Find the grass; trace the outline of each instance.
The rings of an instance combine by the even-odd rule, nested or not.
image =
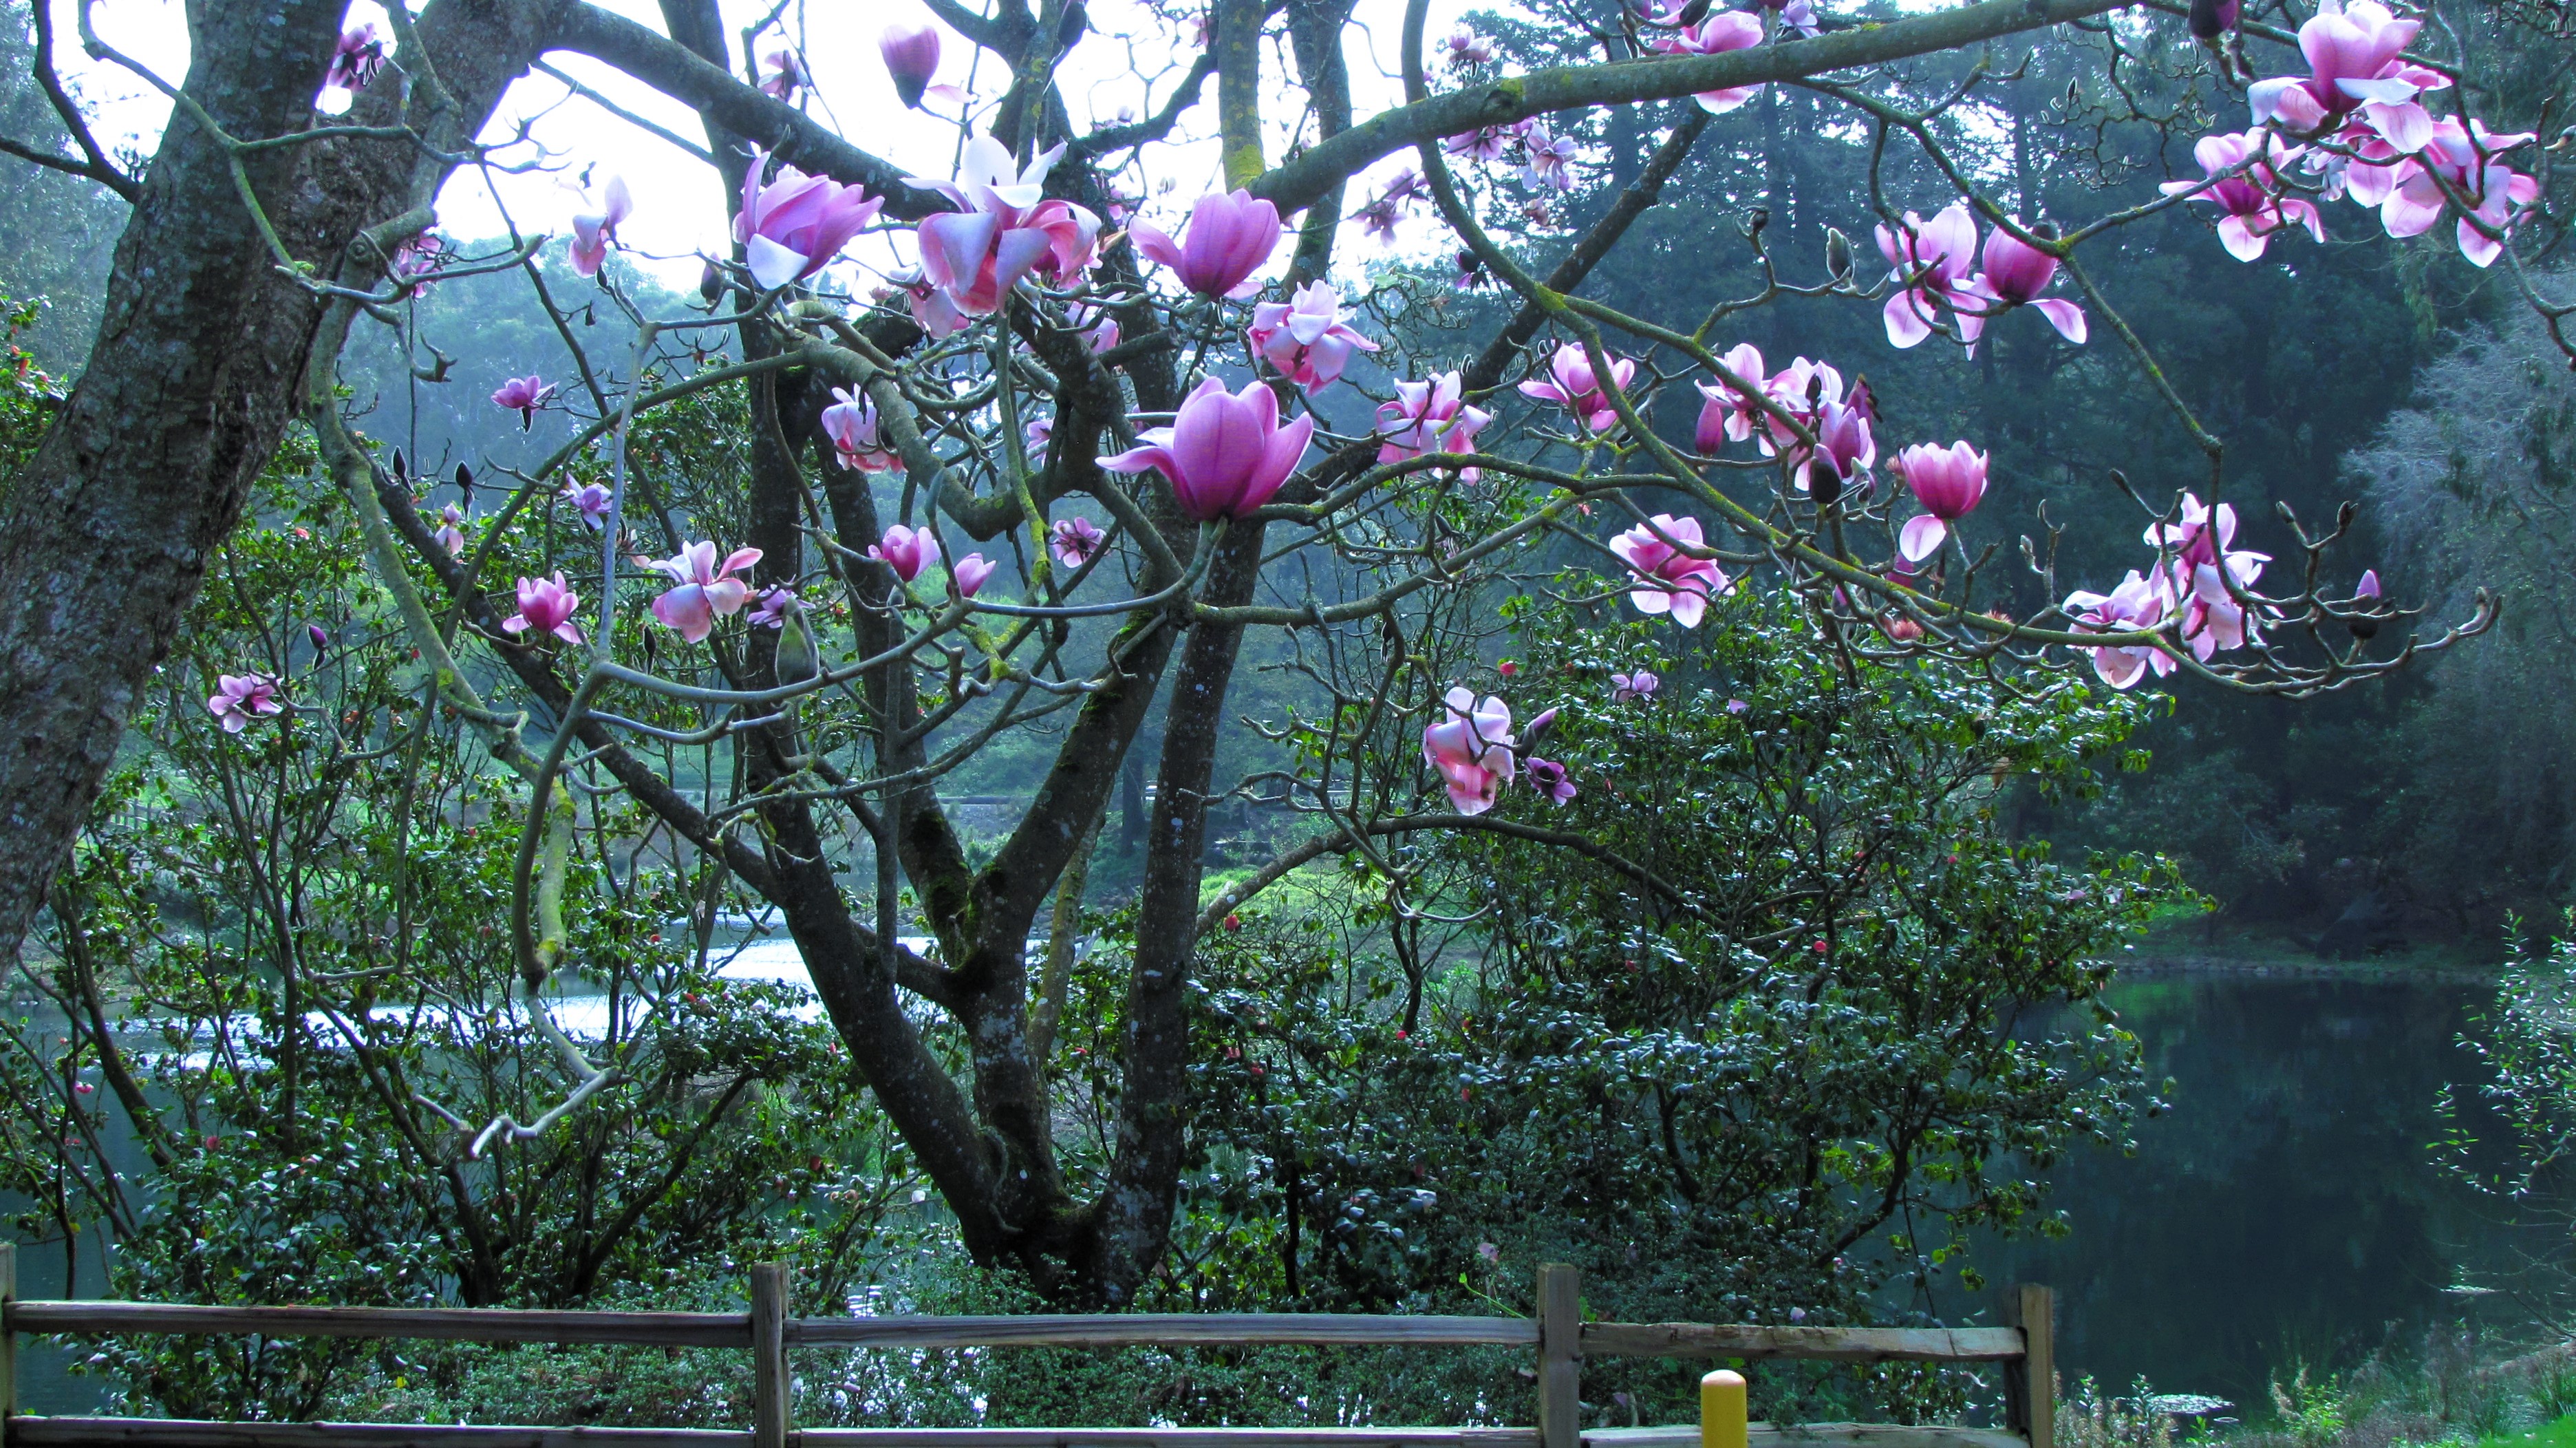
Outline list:
[[[2479,1439],[2476,1448],[2576,1448],[2576,1414],[2570,1414],[2525,1431],[2501,1434]]]

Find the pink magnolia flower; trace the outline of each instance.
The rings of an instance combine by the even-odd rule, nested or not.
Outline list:
[[[990,316],[1023,278],[1034,276],[1058,286],[1081,276],[1093,264],[1100,222],[1090,211],[1063,200],[1043,198],[1043,182],[1066,148],[1061,144],[1035,156],[1026,168],[1019,167],[1008,147],[989,135],[978,135],[964,149],[956,182],[910,177],[910,185],[940,192],[966,209],[925,218],[917,229],[922,274],[962,316]]]
[[[948,294],[918,269],[910,269],[889,278],[903,294],[916,323],[932,340],[945,339],[968,325],[968,320]]]
[[[1955,202],[1927,222],[1909,210],[1900,229],[1880,224],[1875,232],[1878,246],[1891,265],[1890,279],[1900,284],[1883,307],[1883,320],[1890,344],[1901,349],[1915,346],[1931,334],[1936,305],[1950,307],[1961,342],[1974,345],[1983,327],[1982,309],[1964,310],[1957,305],[1966,288],[1977,251],[1977,228],[1965,202]]]
[[[1075,331],[1083,335],[1087,347],[1095,355],[1103,354],[1118,346],[1122,337],[1118,320],[1104,307],[1085,302],[1077,302],[1067,309],[1067,323]]]
[[[882,439],[878,413],[872,399],[851,389],[835,388],[832,395],[839,401],[823,410],[820,423],[834,446],[837,459],[844,468],[868,472],[888,471],[900,466],[900,459],[890,443]]]
[[[1183,514],[1203,522],[1239,516],[1259,508],[1275,494],[1303,456],[1316,423],[1311,415],[1301,416],[1283,427],[1277,420],[1277,398],[1262,382],[1250,382],[1237,394],[1229,394],[1220,379],[1209,378],[1183,401],[1172,427],[1152,429],[1139,436],[1140,447],[1100,462],[1108,470],[1132,474],[1152,467],[1168,478]]]
[[[355,93],[362,91],[370,84],[385,62],[385,48],[372,23],[363,23],[343,33],[338,40],[326,74],[325,87]]]
[[[1443,151],[1474,161],[1487,162],[1499,160],[1504,156],[1511,141],[1520,137],[1528,123],[1524,122],[1503,126],[1486,126],[1474,131],[1444,138]]]
[[[434,538],[453,557],[463,557],[467,543],[461,528],[467,517],[456,504],[448,504],[441,507],[440,523],[433,533]]]
[[[1086,518],[1075,517],[1056,521],[1051,528],[1051,550],[1055,558],[1067,568],[1079,568],[1101,552],[1105,546],[1106,536],[1103,530]]]
[[[1660,687],[1659,676],[1650,671],[1640,670],[1633,673],[1612,673],[1611,678],[1613,686],[1611,697],[1613,703],[1650,699]]]
[[[888,27],[881,35],[879,43],[880,53],[900,99],[907,108],[918,109],[938,67],[941,48],[940,36],[934,25],[913,27],[897,24]]]
[[[2233,506],[2222,502],[2213,508],[2203,505],[2194,493],[2185,492],[2173,524],[2155,523],[2148,526],[2142,536],[2147,545],[2171,554],[2173,563],[2186,570],[2206,564],[2223,564],[2242,586],[2249,586],[2257,580],[2270,555],[2232,548],[2238,522]]]
[[[2174,602],[2167,586],[2131,570],[2110,595],[2081,591],[2070,594],[2061,607],[2071,616],[2073,631],[2096,633],[2125,632],[2161,629],[2171,620]],[[2115,689],[2128,689],[2150,669],[2161,678],[2179,666],[2170,654],[2151,644],[2089,647],[2097,676]]]
[[[1023,449],[1033,461],[1042,461],[1051,441],[1053,420],[1051,416],[1039,416],[1029,420],[1023,427]]]
[[[2041,313],[2066,340],[2080,345],[2088,339],[2087,317],[2074,301],[2040,295],[2053,281],[2060,265],[2057,259],[2015,237],[2001,225],[1989,232],[1983,248],[1983,268],[1966,288],[1994,305],[1995,310],[2028,304]]]
[[[411,285],[415,290],[426,291],[431,278],[447,259],[449,252],[448,241],[434,231],[424,230],[403,242],[396,250],[388,265],[388,273],[393,280]]]
[[[1298,290],[1291,303],[1258,303],[1246,337],[1252,349],[1268,360],[1281,374],[1304,388],[1328,386],[1340,377],[1354,351],[1376,351],[1379,346],[1341,321],[1340,294],[1331,284],[1317,280]]]
[[[575,645],[585,642],[581,632],[572,621],[579,607],[579,595],[568,588],[562,572],[558,571],[549,579],[522,577],[516,583],[518,612],[501,625],[506,632],[517,634],[532,630],[547,633]]]
[[[798,91],[811,86],[811,74],[804,62],[792,49],[783,48],[770,52],[765,58],[757,88],[780,102],[791,102]]]
[[[748,594],[748,585],[731,575],[754,564],[763,556],[759,548],[737,549],[718,564],[716,546],[711,540],[688,543],[681,552],[666,560],[641,560],[646,567],[667,575],[678,585],[652,601],[650,608],[655,618],[693,644],[705,640],[717,616],[730,616],[741,608]]]
[[[1178,241],[1148,223],[1138,222],[1130,230],[1138,250],[1148,258],[1172,269],[1185,289],[1211,297],[1236,297],[1248,294],[1254,274],[1271,259],[1283,230],[1275,204],[1239,189],[1229,194],[1210,193],[1196,201],[1183,240]]]
[[[1454,68],[1462,68],[1489,63],[1494,59],[1493,43],[1462,22],[1456,25],[1443,43],[1449,64]]]
[[[1608,547],[1634,570],[1628,600],[1644,614],[1668,614],[1684,628],[1696,628],[1709,602],[1729,588],[1729,581],[1714,559],[1694,557],[1684,549],[1704,547],[1702,528],[1697,518],[1658,514],[1650,525],[1641,525],[1612,539]]]
[[[578,484],[568,481],[560,495],[575,507],[585,527],[593,531],[602,529],[613,500],[612,490],[608,485],[596,482]]]
[[[1675,27],[1652,43],[1650,49],[1667,55],[1711,55],[1759,46],[1763,38],[1763,23],[1754,14],[1738,11],[1719,11],[1708,14],[1696,28],[1679,21],[1686,7],[1682,0],[1668,0],[1667,8],[1659,18],[1660,23]],[[1709,113],[1720,114],[1736,109],[1754,97],[1761,88],[1758,84],[1699,93],[1693,98]]]
[[[604,185],[600,210],[575,215],[572,220],[574,239],[569,252],[575,273],[586,278],[595,277],[604,263],[609,243],[614,239],[619,225],[632,213],[632,201],[629,189],[621,176],[612,175]]]
[[[1989,459],[1962,440],[1945,449],[1931,444],[1916,444],[1901,451],[1895,468],[1927,511],[1904,524],[1899,550],[1908,561],[1919,562],[1932,556],[1947,535],[1947,524],[1973,510],[1981,499],[1987,480]]]
[[[877,218],[883,199],[867,197],[861,187],[843,185],[826,177],[809,176],[793,166],[779,165],[775,181],[762,182],[768,154],[755,144],[744,182],[734,239],[744,246],[746,263],[756,283],[770,291],[814,275],[839,256],[844,246]]]
[[[1581,345],[1569,342],[1561,345],[1552,356],[1548,380],[1531,379],[1519,384],[1519,392],[1535,399],[1554,402],[1573,412],[1588,432],[1604,433],[1619,422],[1616,410],[1605,393]],[[1634,360],[1610,357],[1612,384],[1625,390],[1636,373]]]
[[[219,675],[217,693],[207,699],[207,706],[227,733],[240,733],[255,717],[281,715],[285,708],[277,697],[279,686],[277,681],[264,675],[254,673],[241,675]]]
[[[887,564],[903,582],[910,583],[942,555],[938,540],[929,528],[913,529],[900,524],[887,528],[878,544],[871,547],[868,556]]]
[[[1377,408],[1377,429],[1386,439],[1376,459],[1382,464],[1439,452],[1473,453],[1476,435],[1491,419],[1489,412],[1463,403],[1461,374],[1453,371],[1422,381],[1401,381],[1396,384],[1397,396]],[[1460,479],[1471,484],[1479,479],[1480,469],[1461,469]]]
[[[2294,224],[2303,224],[2320,243],[2325,239],[2321,217],[2310,200],[2286,194],[2277,169],[2299,154],[2299,148],[2283,148],[2278,138],[2259,126],[2242,133],[2202,137],[2195,145],[2194,156],[2205,172],[2204,181],[2177,180],[2161,183],[2165,194],[2194,193],[2187,199],[2212,203],[2224,213],[2216,226],[2221,240],[2230,254],[2247,263],[2262,256],[2272,235]]]
[[[2463,257],[2477,267],[2488,267],[2502,252],[2502,241],[2479,228],[2480,221],[2497,234],[2509,234],[2523,210],[2538,200],[2538,181],[2496,158],[2498,153],[2533,141],[2533,133],[2491,134],[2480,121],[2446,116],[2432,126],[2429,140],[2414,157],[2393,167],[2393,185],[2381,203],[2382,224],[2393,239],[2421,235],[2438,223],[2448,200],[2440,183],[2445,182],[2475,205],[2457,224],[2456,240]]]
[[[2318,13],[2300,26],[2299,44],[2312,69],[2308,77],[2278,77],[2255,82],[2247,92],[2255,122],[2274,122],[2303,135],[2327,129],[2358,108],[2403,152],[2418,148],[2432,124],[2417,98],[2422,92],[2449,86],[2449,77],[2404,61],[2400,55],[2420,30],[2421,20],[2399,18],[2377,0],[2325,0]]]
[[[1489,695],[1479,702],[1472,691],[1460,685],[1446,692],[1442,717],[1423,731],[1424,760],[1439,772],[1454,807],[1464,815],[1482,814],[1493,806],[1501,788],[1512,781],[1517,771],[1509,707],[1500,699]]]
[[[1695,425],[1694,450],[1704,455],[1714,455],[1729,441],[1743,441],[1755,436],[1757,424],[1767,430],[1777,424],[1755,401],[1755,393],[1744,391],[1725,381],[1695,384],[1706,400]],[[1749,343],[1737,345],[1721,359],[1726,369],[1767,395],[1765,364],[1759,349]]]
[[[2216,652],[2244,647],[2249,638],[2259,638],[2259,631],[2246,605],[2232,594],[2226,577],[2216,564],[2202,563],[2188,569],[2188,592],[2183,597],[2180,633],[2197,658],[2206,663]]]
[[[960,597],[974,597],[995,570],[996,565],[979,553],[972,553],[955,561],[951,569],[951,581]]]
[[[1535,187],[1546,186],[1561,192],[1571,190],[1575,183],[1570,167],[1580,150],[1571,137],[1556,137],[1543,124],[1533,121],[1527,124],[1522,136],[1525,158],[1522,179],[1528,185]]]
[[[1788,448],[1789,463],[1800,489],[1820,492],[1828,501],[1840,488],[1821,489],[1816,486],[1820,479],[1830,479],[1836,486],[1875,464],[1874,424],[1875,409],[1865,384],[1855,383],[1847,399],[1824,398],[1816,407],[1811,426],[1817,442],[1812,450],[1801,444]]]
[[[1577,789],[1564,765],[1536,756],[1531,756],[1522,761],[1522,768],[1531,787],[1554,804],[1563,805],[1576,797]]]
[[[543,383],[539,375],[532,374],[525,377],[509,379],[491,395],[492,402],[502,409],[519,411],[523,419],[523,430],[532,426],[534,412],[545,406],[557,389],[552,385]]]
[[[772,585],[763,589],[756,597],[746,618],[751,625],[771,629],[783,629],[789,607],[800,602],[794,589],[781,585]]]

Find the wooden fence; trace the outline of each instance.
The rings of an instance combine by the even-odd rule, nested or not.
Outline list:
[[[1869,1424],[1751,1425],[1753,1448],[2053,1448],[2052,1292],[2022,1285],[2005,1302],[2014,1327],[1922,1329],[1583,1322],[1577,1270],[1564,1264],[1540,1267],[1534,1318],[1296,1314],[788,1317],[786,1270],[772,1263],[750,1267],[750,1312],[718,1313],[187,1305],[137,1302],[17,1300],[13,1246],[0,1242],[0,1448],[82,1444],[156,1445],[160,1448],[467,1448],[576,1448],[1187,1448],[1698,1448],[1700,1426],[1582,1430],[1579,1376],[1584,1359],[1618,1356],[1729,1360],[1918,1361],[2003,1364],[2010,1431]],[[751,1353],[753,1427],[740,1430],[240,1422],[16,1414],[16,1340],[26,1334],[207,1334],[731,1348]],[[1528,1428],[795,1428],[788,1354],[794,1348],[1278,1346],[1506,1346],[1535,1352],[1540,1423]]]

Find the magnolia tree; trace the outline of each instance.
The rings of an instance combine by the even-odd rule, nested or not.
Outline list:
[[[2186,206],[2214,218],[2213,265],[2339,228],[2446,236],[2560,323],[2515,250],[2541,203],[2534,138],[2481,125],[2422,21],[2362,0],[2274,28],[2229,1],[1996,0],[1868,24],[1801,1],[1738,12],[1700,1],[1603,22],[1588,62],[1516,75],[1473,27],[1429,38],[1425,5],[1359,17],[1351,0],[1218,0],[1161,38],[1182,59],[1149,115],[1082,131],[1057,76],[1088,33],[1080,4],[929,0],[944,29],[889,29],[879,54],[904,102],[954,122],[937,166],[882,159],[808,109],[809,56],[771,27],[728,38],[713,0],[664,0],[661,32],[576,0],[442,0],[345,33],[336,2],[198,7],[186,84],[153,78],[83,26],[82,44],[167,90],[174,114],[148,171],[124,174],[63,101],[78,151],[44,157],[133,201],[94,357],[10,499],[0,620],[1,935],[18,940],[116,748],[129,702],[290,421],[310,427],[437,694],[525,784],[510,930],[529,995],[586,964],[568,944],[567,852],[582,820],[626,808],[783,916],[834,1026],[982,1261],[1020,1265],[1061,1297],[1125,1302],[1165,1253],[1182,1166],[1193,941],[1302,860],[1351,855],[1397,912],[1424,910],[1400,839],[1424,831],[1497,831],[1587,854],[1670,896],[1671,886],[1549,819],[1580,778],[1542,750],[1558,709],[1655,703],[1651,673],[1594,679],[1534,668],[1500,697],[1463,685],[1500,582],[1544,545],[1594,561],[1558,589],[1690,630],[1749,590],[1792,592],[1827,656],[1975,660],[2041,688],[2086,670],[2116,689],[2183,672],[2220,687],[2302,696],[2367,680],[2488,625],[2491,603],[2435,632],[2329,553],[2345,522],[2287,527],[2287,558],[2241,547],[2223,451],[2086,269],[2133,222]],[[703,308],[635,317],[634,347],[491,395],[522,421],[569,410],[572,442],[454,495],[357,431],[335,365],[353,329],[391,324],[442,275],[537,266],[538,241],[464,255],[434,232],[438,192],[457,168],[496,163],[482,136],[504,93],[556,51],[590,56],[695,109],[729,201],[733,247],[706,260]],[[2206,489],[2142,503],[2135,566],[2117,578],[2058,579],[2055,544],[1980,529],[1989,455],[1972,439],[1888,437],[1856,358],[1768,357],[1737,340],[1749,312],[1791,296],[1878,310],[1890,345],[1973,348],[2005,328],[2123,352],[2208,458]],[[1971,65],[1926,100],[1887,67],[2009,37],[2117,46],[2161,25],[2188,26],[2246,126],[2202,139],[2159,201],[2091,217],[2020,216],[1949,138],[1994,76]],[[1720,116],[1774,87],[1802,87],[1942,189],[1862,198],[1819,255],[1769,255],[1758,214],[1733,235],[1763,258],[1764,287],[1702,316],[1631,315],[1586,297],[1585,285]],[[1159,737],[1156,788],[1131,926],[1114,1132],[1095,1171],[1059,1160],[1046,973],[1070,951],[1086,858],[1138,740]],[[1221,726],[1248,636],[1284,630],[1314,703],[1269,731],[1278,757],[1247,781],[1217,778]],[[1031,802],[990,851],[969,850],[941,784],[985,751],[1039,741],[1052,755]],[[1210,902],[1201,888],[1211,803],[1241,792],[1296,812],[1308,838]],[[265,730],[368,731],[301,698],[280,657],[242,659],[206,702],[246,748]],[[552,1028],[562,1079],[541,1116],[450,1120],[459,1159],[536,1134],[622,1081],[615,1052]],[[1600,162],[1572,132],[1597,107],[1633,107],[1652,149],[1583,228],[1558,226],[1551,203]],[[661,416],[720,388],[749,400],[729,464],[648,469]],[[599,275],[635,206],[606,154],[568,231],[573,268]],[[1360,116],[1345,54],[1367,22],[1399,44],[1403,100]],[[1384,323],[1393,303],[1457,285],[1489,326],[1424,342]],[[1178,139],[1206,130],[1220,146],[1225,190],[1160,200]],[[1353,266],[1344,238],[1364,228],[1455,271]],[[935,84],[960,45],[993,58],[985,93]],[[873,842],[873,889],[843,879],[849,839]],[[2108,87],[2108,121],[2154,123]]]

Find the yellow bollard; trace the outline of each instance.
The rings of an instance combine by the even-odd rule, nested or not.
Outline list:
[[[1701,1448],[1748,1448],[1748,1422],[1747,1383],[1743,1374],[1730,1370],[1717,1370],[1706,1374],[1701,1381]]]

